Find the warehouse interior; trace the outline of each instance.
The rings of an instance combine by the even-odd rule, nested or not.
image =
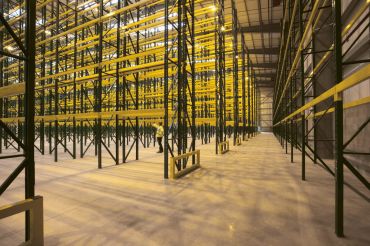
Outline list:
[[[0,245],[322,245],[370,245],[370,0],[117,0],[2,0],[0,4]]]

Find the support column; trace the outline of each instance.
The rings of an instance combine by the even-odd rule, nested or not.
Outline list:
[[[305,128],[306,130],[305,123],[306,119],[305,117],[305,113],[303,110],[301,117],[301,170],[301,176],[302,180],[306,180],[305,169],[305,158],[306,154],[305,149],[306,145]],[[305,105],[305,88],[304,81],[305,83],[304,74],[305,74],[304,69],[304,57],[302,51],[299,51],[301,56],[300,63],[300,80],[301,88],[300,86],[301,94],[301,106]],[[299,0],[299,30],[301,39],[303,38],[303,34],[304,30],[303,25],[303,11],[304,9],[303,0]]]
[[[334,99],[335,101],[335,232],[338,237],[344,237],[343,230],[343,192],[343,185],[344,181],[343,172],[343,103],[341,94],[337,94]],[[335,23],[334,34],[334,53],[336,73],[336,84],[338,84],[342,81],[343,77],[342,64],[342,34],[341,11],[341,0],[333,0],[334,5],[333,7]]]
[[[25,37],[27,62],[25,62],[25,84],[26,82],[25,95],[25,147],[24,151],[25,157],[25,198],[34,198],[35,194],[35,170],[34,151],[35,129],[34,114],[35,116],[35,57],[36,49],[35,45],[36,35],[36,0],[26,1],[26,10],[27,16]],[[31,233],[31,216],[30,211],[27,210],[25,220],[26,224],[25,228],[26,232],[25,235],[26,241],[30,239]]]
[[[246,127],[246,69],[245,58],[246,60],[245,52],[246,54],[244,45],[245,43],[245,38],[243,33],[241,36],[241,46],[242,58],[241,56],[242,62],[242,125],[243,123],[242,130],[242,140],[245,141],[246,139],[246,132],[247,134]]]

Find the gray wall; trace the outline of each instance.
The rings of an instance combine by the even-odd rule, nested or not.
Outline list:
[[[364,27],[367,29],[365,32],[356,43],[356,44],[345,57],[344,60],[351,61],[361,60],[370,58],[370,36],[369,27],[365,27],[369,24],[369,19],[367,19],[354,35],[343,45],[343,52],[345,52],[351,44],[360,34]],[[370,104],[366,104],[354,108],[346,109],[344,113],[344,140],[345,142],[354,134],[361,124],[369,118],[370,114]],[[344,104],[368,97],[370,96],[370,80],[366,80],[360,84],[345,91],[343,95]],[[359,152],[370,152],[370,124],[368,124],[366,128],[360,133],[348,147],[348,150]],[[354,166],[356,166],[361,173],[370,178],[370,157],[363,155],[344,155]],[[344,23],[344,27],[353,15],[366,0],[353,1],[349,0],[343,0],[342,2]],[[359,69],[366,64],[357,64],[359,65],[344,66],[344,76],[346,77],[357,71]],[[363,15],[364,17],[369,11],[369,7]]]
[[[259,130],[262,131],[272,132],[272,115],[273,95],[273,88],[263,87],[259,87],[261,88],[258,88],[258,124]]]
[[[345,110],[344,115],[344,141],[348,140],[356,131],[359,127],[370,115],[370,105],[369,104]],[[352,61],[370,59],[370,39],[369,26],[356,43],[344,57],[344,61]],[[315,77],[314,85],[316,89],[316,97],[330,88],[335,85],[335,75],[334,56],[322,72]],[[327,140],[334,139],[334,114],[332,113],[322,118],[316,128],[316,135],[318,140]],[[356,86],[347,90],[343,94],[343,98],[344,104],[352,102],[370,96],[370,82],[367,80]],[[321,51],[327,49],[333,44],[333,26],[326,24],[323,28],[315,37],[315,51]],[[367,0],[354,1],[348,0],[342,0],[343,29],[348,24],[352,17]],[[365,152],[370,152],[370,143],[369,139],[370,133],[370,124],[361,133],[348,148],[350,151]],[[316,151],[321,158],[333,158],[334,150],[334,142],[328,141],[318,141]],[[364,173],[369,173],[369,168],[370,158],[362,155],[346,155],[347,158]],[[354,41],[369,23],[369,19],[367,19],[352,37],[344,37],[343,55]],[[365,64],[359,64],[355,65],[343,65],[344,75],[344,79],[354,73]],[[316,63],[320,60],[324,53],[318,53],[306,60],[305,64],[305,68],[307,75],[312,69],[312,59],[314,56]],[[316,107],[316,111],[322,111],[328,108],[331,104],[333,100],[328,100],[324,103],[321,103]],[[324,14],[323,20],[332,14],[329,8]],[[309,130],[313,124],[313,120],[309,120],[308,126]],[[307,96],[313,96],[313,90],[311,89]],[[313,131],[308,138],[313,139]],[[368,8],[363,15],[364,16],[369,12]],[[306,102],[312,100],[307,97]],[[313,147],[313,141],[309,144]]]
[[[316,146],[316,151],[318,155],[322,158],[333,158],[334,145],[334,141],[327,141],[334,139],[334,127],[333,129],[334,115],[332,114],[328,114],[322,118],[315,129],[317,138],[318,140]],[[315,51],[320,51],[329,50],[333,43],[333,27],[330,23],[330,19],[332,15],[332,8],[324,9],[324,14],[320,20],[318,26],[323,26],[321,30],[315,35],[314,39],[315,47]],[[316,75],[313,82],[316,89],[316,96],[321,94],[335,85],[335,64],[334,55],[332,57],[322,72]],[[316,106],[316,112],[319,112],[325,110],[332,105],[333,100],[329,99],[321,103]],[[326,52],[314,54],[315,63],[317,64],[322,58]],[[312,146],[313,142],[310,142],[311,147]]]

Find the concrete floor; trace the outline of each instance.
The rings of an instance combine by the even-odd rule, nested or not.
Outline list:
[[[117,166],[109,166],[99,171],[96,167],[96,159],[92,157],[74,160],[62,155],[59,163],[54,163],[51,156],[37,156],[37,193],[44,196],[45,245],[286,245],[370,245],[370,213],[369,192],[347,172],[344,179],[366,196],[367,200],[345,187],[345,239],[337,239],[334,233],[334,179],[317,165],[307,163],[307,182],[300,181],[299,152],[296,156],[297,163],[291,164],[289,159],[272,134],[261,134],[240,146],[232,147],[230,152],[221,156],[214,155],[214,144],[200,146],[202,168],[177,181],[163,181],[163,158],[151,148],[141,152],[141,160]],[[23,240],[23,214],[0,221],[0,245],[16,245]],[[0,206],[21,199],[23,195],[23,184],[21,176],[0,199]],[[0,160],[0,181],[15,167],[15,162]]]

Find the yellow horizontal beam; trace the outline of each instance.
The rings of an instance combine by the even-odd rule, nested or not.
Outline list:
[[[277,125],[278,125],[282,122],[284,122],[301,113],[319,103],[337,94],[342,92],[347,89],[358,84],[363,81],[369,78],[370,78],[370,63],[348,77],[340,83],[335,86],[334,86],[314,99],[286,117],[283,120],[276,124]]]
[[[25,83],[17,83],[19,84],[14,84],[1,87],[0,88],[0,98],[8,97],[17,95],[24,94],[25,92]]]

